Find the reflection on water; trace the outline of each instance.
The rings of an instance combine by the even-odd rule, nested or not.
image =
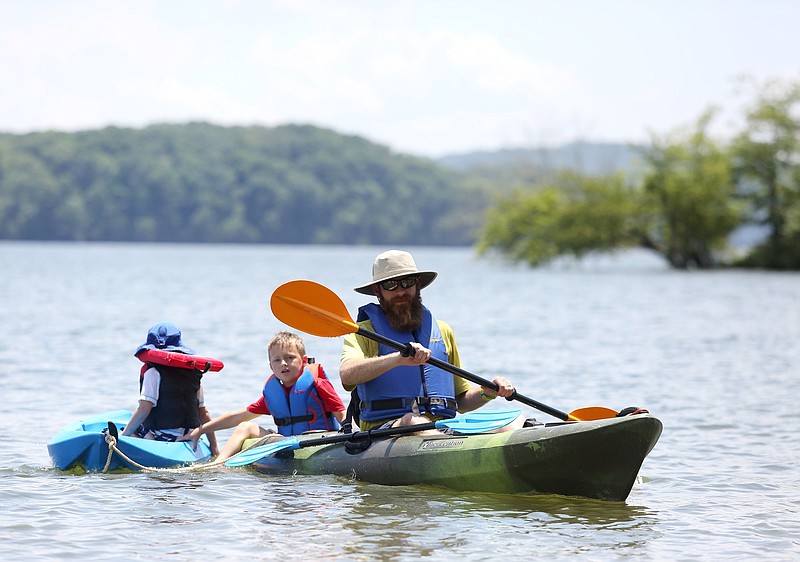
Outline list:
[[[242,511],[238,520],[216,521],[245,551],[254,549],[294,560],[310,556],[361,559],[377,556],[386,559],[403,559],[440,555],[443,549],[459,552],[468,558],[482,559],[486,553],[529,549],[532,541],[549,544],[559,535],[562,542],[574,543],[563,552],[580,552],[580,541],[603,539],[620,552],[635,551],[658,535],[656,514],[648,508],[629,504],[553,496],[520,496],[455,492],[428,486],[394,487],[373,485],[331,476],[268,476],[240,469],[234,474],[221,475],[218,480],[205,482],[202,477],[189,485],[176,483],[171,477],[161,483],[169,485],[167,493],[151,482],[140,489],[157,488],[159,497],[175,506],[186,506],[185,490],[196,486],[199,491],[224,488],[228,493],[207,498],[218,509],[225,510],[237,503]],[[184,524],[195,525],[200,523],[184,515]],[[322,552],[318,552],[320,544],[326,545]]]
[[[628,548],[635,548],[650,539],[658,517],[650,509],[619,502],[608,502],[559,496],[524,496],[454,492],[449,490],[424,486],[396,488],[354,482],[353,499],[340,512],[345,521],[344,528],[353,535],[356,544],[384,553],[398,554],[415,551],[422,556],[433,555],[439,548],[454,548],[470,550],[476,533],[484,538],[477,542],[504,548],[527,548],[533,536],[541,534],[552,537],[552,533],[573,536],[577,532],[596,536],[600,534],[620,535],[613,541],[624,540]]]

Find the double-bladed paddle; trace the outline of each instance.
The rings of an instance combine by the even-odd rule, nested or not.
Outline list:
[[[413,353],[410,344],[403,344],[361,327],[353,321],[342,300],[333,292],[321,284],[306,280],[297,280],[288,282],[278,287],[271,296],[270,304],[273,314],[284,323],[304,332],[320,337],[336,337],[352,333],[368,338],[404,353]],[[565,421],[584,421],[616,417],[617,412],[609,408],[601,407],[591,407],[581,408],[568,414],[515,392],[508,400],[516,400]],[[496,391],[498,387],[495,383],[441,360],[431,357],[428,363],[477,384]]]
[[[451,418],[428,423],[340,434],[331,436],[312,439],[301,440],[291,437],[283,440],[254,447],[237,454],[226,461],[225,466],[231,467],[248,465],[260,459],[284,450],[294,450],[305,447],[317,446],[343,442],[370,437],[385,437],[418,432],[433,429],[449,429],[462,434],[471,434],[486,433],[504,427],[516,419],[520,414],[521,410],[491,410],[470,412]]]

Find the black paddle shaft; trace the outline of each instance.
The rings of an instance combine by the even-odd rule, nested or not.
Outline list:
[[[479,385],[497,391],[499,390],[498,385],[492,381],[488,380],[448,363],[432,357],[427,362],[432,365]],[[513,395],[505,399],[510,401],[515,400],[565,421],[570,419],[569,415],[552,407],[520,394],[515,389]],[[361,327],[359,326],[357,334],[385,345],[399,351],[407,356],[413,354],[413,349],[410,343],[403,344]]]
[[[374,437],[385,437],[398,435],[411,434],[426,430],[437,429],[436,422],[417,424],[416,425],[382,428],[330,436],[304,440],[299,442],[299,448],[324,445]]]

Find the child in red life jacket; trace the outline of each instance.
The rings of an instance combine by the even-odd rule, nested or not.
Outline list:
[[[273,337],[268,346],[269,358],[272,374],[266,381],[259,399],[247,407],[239,410],[228,412],[199,426],[178,440],[183,441],[192,440],[195,447],[202,434],[223,430],[237,426],[216,460],[224,460],[239,452],[246,439],[263,437],[274,432],[265,429],[251,421],[261,415],[272,415],[280,433],[287,436],[296,435],[311,430],[337,431],[345,414],[345,406],[319,364],[309,363],[302,337],[289,332],[280,332]]]
[[[149,362],[143,365],[140,374],[140,394],[137,408],[125,426],[122,435],[162,441],[176,441],[203,423],[211,420],[211,416],[205,405],[203,388],[201,384],[203,373],[196,369],[171,366],[167,363]],[[194,351],[183,343],[180,330],[173,324],[168,322],[160,322],[149,329],[146,342],[138,347],[134,355],[138,356],[143,350],[160,350],[166,355],[175,354],[194,356]],[[213,433],[208,434],[212,453],[217,453],[217,442]]]

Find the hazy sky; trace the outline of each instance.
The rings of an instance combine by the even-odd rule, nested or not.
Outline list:
[[[137,127],[158,122],[202,120],[225,125],[308,123],[362,136],[400,151],[429,156],[506,147],[552,145],[574,140],[640,141],[693,122],[712,103],[723,107],[720,132],[753,96],[737,92],[737,77],[800,79],[800,2],[792,0],[405,0],[128,0],[0,0],[0,132],[96,129],[110,124]]]

